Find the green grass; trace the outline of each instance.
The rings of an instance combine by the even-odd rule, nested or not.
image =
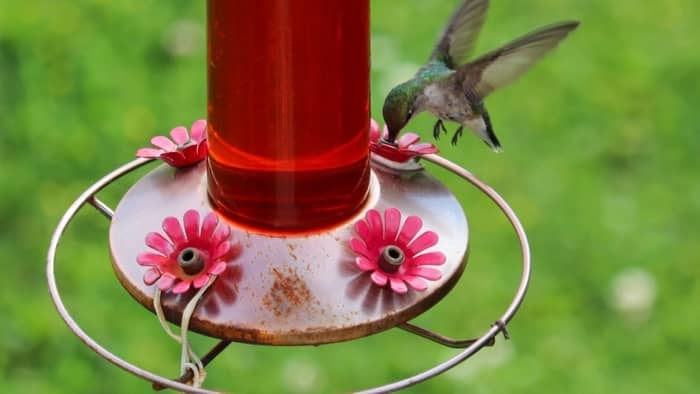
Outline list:
[[[515,84],[486,100],[506,153],[496,156],[469,134],[456,149],[443,139],[440,143],[443,155],[466,167],[496,188],[514,207],[528,230],[533,251],[534,275],[527,301],[510,327],[513,340],[488,349],[453,371],[406,392],[517,393],[628,393],[691,392],[698,386],[700,271],[700,160],[699,69],[700,3],[694,0],[658,2],[618,1],[494,0],[477,51],[486,51],[536,27],[564,19],[580,19],[583,25],[553,54]],[[3,255],[0,309],[4,318],[0,346],[0,391],[14,393],[148,392],[149,385],[101,360],[74,337],[61,321],[47,296],[43,262],[50,234],[65,208],[87,185],[129,159],[149,136],[204,116],[206,101],[204,1],[0,0],[0,249]],[[208,386],[252,394],[280,391],[345,392],[405,377],[457,353],[416,339],[404,333],[393,331],[350,343],[314,348],[279,348],[233,345],[209,370]],[[126,295],[111,273],[104,218],[90,211],[81,214],[66,236],[59,258],[59,278],[67,303],[82,326],[114,352],[148,369],[171,376],[177,368],[177,347],[162,334],[154,317]],[[449,298],[417,321],[451,335],[483,333],[509,300],[517,282],[518,249],[507,223],[485,196],[435,170],[455,190],[466,208],[472,232],[471,257],[465,276]],[[372,108],[376,118],[390,86],[411,74],[424,58],[457,0],[372,1],[373,66]],[[655,291],[641,313],[624,313],[614,307],[613,283],[633,269],[652,281]],[[177,25],[195,38],[183,54],[175,55],[166,48]],[[408,129],[429,137],[433,118],[422,114]],[[108,191],[104,198],[114,206],[129,180]],[[205,349],[213,340],[196,338],[197,349]]]

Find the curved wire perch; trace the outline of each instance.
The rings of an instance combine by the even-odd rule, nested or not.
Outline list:
[[[61,317],[67,325],[79,338],[85,344],[99,355],[118,367],[133,374],[166,387],[186,392],[201,393],[216,393],[212,391],[193,388],[182,383],[164,378],[125,361],[103,347],[92,338],[77,324],[64,305],[57,286],[55,275],[55,257],[60,240],[67,227],[78,212],[86,203],[93,205],[104,215],[109,217],[111,212],[105,205],[95,198],[96,194],[121,176],[134,170],[151,161],[151,159],[137,159],[114,170],[91,186],[77,198],[64,214],[52,236],[47,255],[47,263],[46,270],[49,292],[55,306]]]
[[[437,155],[433,154],[423,156],[424,159],[442,167],[456,174],[466,180],[486,194],[503,212],[513,227],[520,243],[522,256],[522,273],[520,282],[514,298],[504,314],[491,325],[490,329],[459,354],[437,366],[423,372],[396,382],[359,392],[357,394],[371,394],[393,392],[419,383],[443,373],[464,361],[485,346],[494,341],[499,332],[503,332],[504,336],[508,338],[506,327],[507,323],[512,319],[522,303],[527,291],[531,273],[531,257],[529,245],[525,231],[517,216],[509,205],[496,191],[465,169],[448,160]]]
[[[430,154],[422,158],[453,172],[478,188],[496,203],[511,223],[519,240],[523,259],[521,280],[514,298],[504,314],[492,325],[488,331],[476,340],[454,340],[404,322],[398,327],[447,346],[466,348],[456,356],[426,371],[396,382],[360,392],[361,393],[382,393],[396,391],[416,384],[443,373],[470,357],[483,347],[494,344],[496,335],[501,331],[508,338],[506,325],[514,316],[523,301],[530,278],[530,251],[524,228],[515,214],[503,198],[493,189],[481,181],[468,171],[437,155]],[[152,159],[137,159],[116,169],[92,185],[75,200],[64,214],[52,236],[48,250],[46,271],[50,295],[58,312],[69,328],[78,338],[99,355],[118,367],[153,383],[154,389],[169,388],[192,393],[218,393],[214,391],[189,386],[178,381],[165,378],[131,364],[108,351],[83,331],[66,309],[57,286],[55,275],[55,258],[62,235],[74,217],[85,204],[89,204],[110,220],[113,212],[110,208],[96,197],[97,193],[122,176],[148,163]],[[205,365],[220,353],[230,342],[221,340],[202,360]],[[181,379],[188,377],[186,372]]]

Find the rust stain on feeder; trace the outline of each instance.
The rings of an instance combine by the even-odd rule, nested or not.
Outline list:
[[[309,306],[318,303],[311,293],[304,280],[297,274],[296,269],[287,266],[286,269],[271,268],[270,272],[275,278],[273,285],[263,299],[263,304],[267,310],[271,311],[277,318],[287,317],[304,306]]]
[[[293,260],[297,261],[298,259],[298,257],[295,252],[296,248],[296,245],[288,242],[287,247],[289,251],[289,255]]]

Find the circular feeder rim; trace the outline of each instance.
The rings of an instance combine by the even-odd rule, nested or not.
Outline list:
[[[209,296],[191,317],[189,327],[192,331],[222,340],[255,344],[294,346],[343,342],[389,329],[413,319],[437,303],[453,288],[466,267],[469,237],[467,219],[459,200],[443,183],[424,170],[401,173],[372,163],[369,196],[364,206],[330,228],[307,231],[300,234],[266,234],[223,216],[234,234],[237,256],[230,264],[234,269],[234,275],[225,274],[235,285],[225,280],[209,292]],[[153,287],[144,283],[143,267],[134,263],[143,251],[146,231],[161,228],[164,218],[195,207],[201,214],[218,211],[208,198],[206,166],[204,162],[181,171],[162,164],[142,176],[120,197],[109,226],[110,251],[114,273],[126,291],[148,310],[153,310]],[[365,221],[370,210],[380,210],[396,207],[404,218],[414,215],[422,217],[423,227],[439,235],[435,249],[443,253],[446,261],[438,267],[442,277],[427,283],[426,291],[412,291],[404,297],[377,286],[356,265],[356,256],[347,243],[354,237],[361,237],[354,227],[359,220]],[[166,297],[162,303],[165,317],[173,324],[180,324],[185,298]],[[236,294],[228,300],[221,296],[227,289]],[[189,375],[178,378],[182,383]]]
[[[64,304],[57,286],[55,274],[55,259],[59,243],[69,224],[86,203],[91,204],[107,218],[111,218],[113,212],[108,206],[96,198],[96,194],[122,176],[154,160],[152,159],[136,159],[112,171],[85,190],[68,208],[59,222],[51,238],[47,256],[46,272],[50,296],[59,314],[72,332],[85,344],[99,355],[121,369],[161,386],[191,393],[216,393],[216,391],[193,387],[158,375],[129,363],[103,347],[85,332],[72,317]],[[502,211],[514,229],[521,247],[522,261],[522,273],[518,287],[513,299],[506,310],[484,334],[454,357],[418,374],[384,385],[358,392],[363,394],[392,392],[417,384],[443,373],[466,360],[495,339],[499,332],[507,335],[506,327],[515,315],[524,300],[531,276],[531,256],[528,240],[523,226],[515,213],[505,200],[492,188],[480,180],[469,171],[436,154],[422,156],[425,160],[449,170],[467,181],[487,195]]]

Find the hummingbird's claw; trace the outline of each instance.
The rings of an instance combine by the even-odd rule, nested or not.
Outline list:
[[[439,139],[440,135],[440,125],[441,121],[439,120],[434,124],[433,131],[433,135],[436,140]]]
[[[433,135],[436,140],[439,139],[440,135],[440,130],[441,130],[445,133],[447,133],[447,129],[446,129],[442,120],[438,119],[435,124],[433,130]]]
[[[456,131],[452,138],[451,142],[453,146],[456,146],[459,139],[462,136],[464,127],[462,126],[460,126]]]

